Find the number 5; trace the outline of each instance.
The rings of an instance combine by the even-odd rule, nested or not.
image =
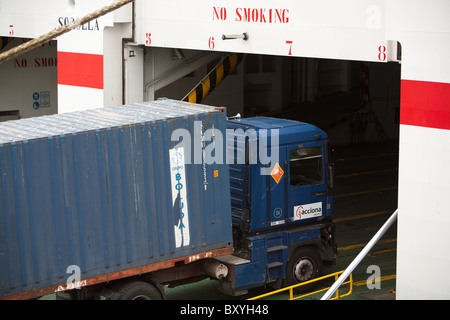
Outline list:
[[[145,41],[146,45],[151,45],[151,33],[146,33],[145,36],[146,40]]]

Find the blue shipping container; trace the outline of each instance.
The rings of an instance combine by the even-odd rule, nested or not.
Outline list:
[[[169,100],[151,102],[117,107],[112,107],[12,121],[0,123],[0,298],[65,283],[70,274],[69,266],[78,266],[84,279],[232,246],[231,216],[228,166],[223,162],[205,164],[204,150],[215,143],[213,136],[206,140],[205,133],[217,130],[226,133],[226,115],[224,109]],[[216,146],[225,154],[225,143]],[[190,132],[192,139],[183,135],[183,142],[180,134]]]

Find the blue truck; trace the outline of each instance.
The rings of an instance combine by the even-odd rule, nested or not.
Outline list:
[[[267,285],[277,288],[309,280],[320,275],[325,266],[335,263],[336,249],[334,226],[332,221],[333,201],[332,193],[334,169],[328,158],[327,134],[313,125],[294,121],[265,117],[227,119],[226,109],[166,99],[152,102],[82,111],[0,123],[0,299],[32,299],[55,293],[58,298],[85,299],[165,299],[164,286],[175,286],[207,278],[218,279],[221,291],[233,296],[244,294],[251,288]]]
[[[334,171],[333,164],[328,161],[328,141],[326,133],[313,125],[289,120],[265,117],[257,117],[228,121],[227,127],[232,129],[231,139],[251,130],[260,134],[276,129],[278,136],[278,162],[269,164],[251,160],[252,156],[247,154],[245,164],[230,164],[230,183],[235,253],[231,256],[220,258],[232,271],[229,277],[221,280],[221,290],[233,295],[246,293],[249,288],[268,284],[275,288],[291,285],[310,280],[321,275],[324,266],[335,264],[336,250],[334,226],[332,222]],[[251,145],[256,145],[262,137],[257,134],[252,136],[247,134],[249,138],[245,150],[251,153]],[[239,150],[246,146],[236,142],[244,140],[237,138],[235,145],[232,140],[228,145],[232,149]],[[270,174],[260,174],[265,167]]]

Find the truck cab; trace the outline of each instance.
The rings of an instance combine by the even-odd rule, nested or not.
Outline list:
[[[249,288],[268,284],[276,288],[306,281],[321,275],[324,266],[335,263],[336,247],[332,218],[333,206],[333,165],[328,162],[328,138],[325,132],[313,125],[295,121],[265,117],[228,120],[227,129],[227,143],[230,172],[230,180],[233,234],[235,253],[231,256],[223,257],[221,261],[230,269],[229,276],[221,281],[221,289],[228,294],[237,295],[246,293]]]

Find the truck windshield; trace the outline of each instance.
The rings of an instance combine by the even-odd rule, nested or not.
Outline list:
[[[304,186],[307,185],[321,183],[323,178],[322,161],[322,147],[315,147],[309,148],[299,147],[289,152],[290,170],[290,183],[292,187]]]

